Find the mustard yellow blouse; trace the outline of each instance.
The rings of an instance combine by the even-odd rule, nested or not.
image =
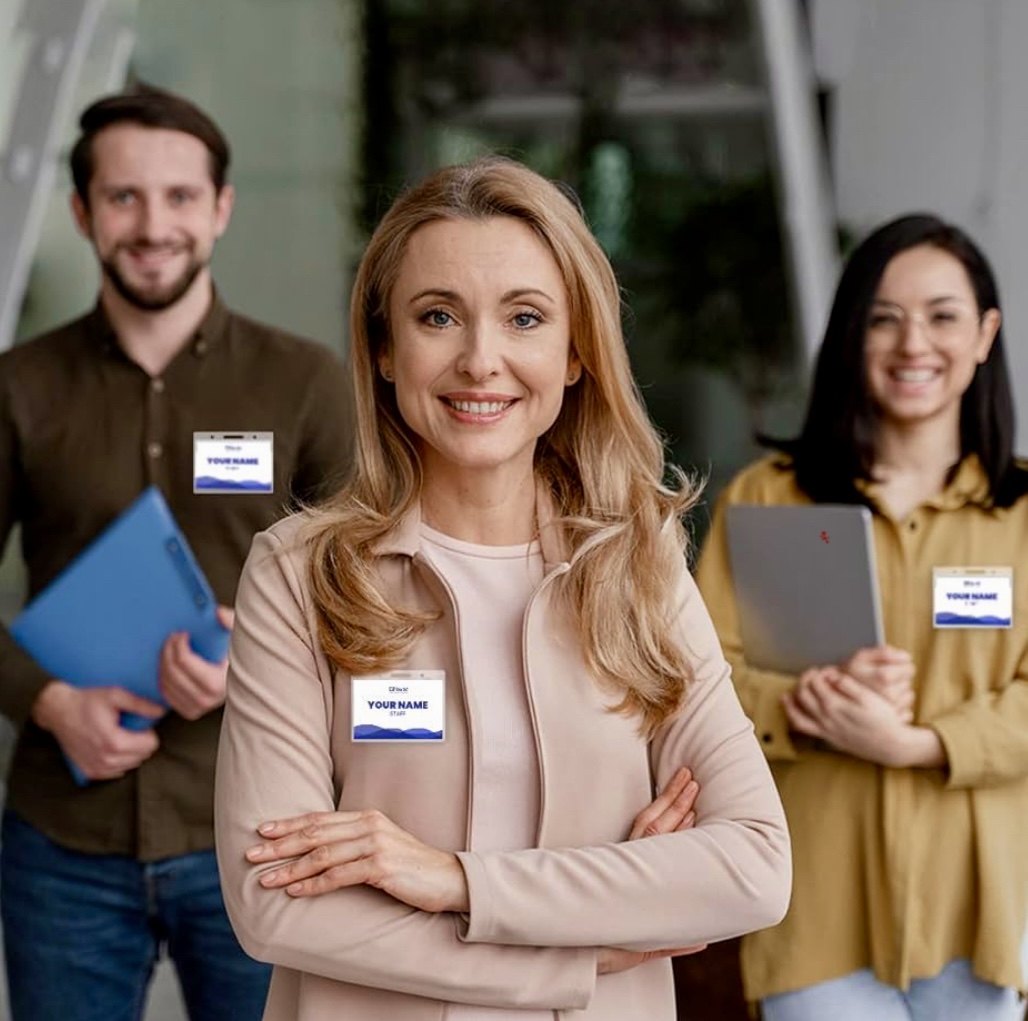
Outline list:
[[[1005,509],[986,508],[987,480],[976,457],[964,460],[943,492],[897,521],[876,504],[873,530],[886,642],[912,652],[917,669],[915,723],[935,729],[948,752],[949,769],[889,769],[836,752],[790,731],[780,700],[796,678],[749,667],[743,656],[726,539],[725,506],[737,503],[785,505],[811,502],[796,486],[788,459],[777,454],[740,472],[718,499],[696,578],[733,670],[737,690],[769,758],[787,812],[794,852],[794,891],[790,910],[782,924],[743,939],[742,962],[746,996],[753,1001],[871,967],[881,981],[905,989],[912,979],[936,975],[952,958],[967,957],[982,980],[1026,990],[1020,952],[1028,927],[1028,599],[1028,497]],[[932,629],[932,568],[1010,566],[1014,568],[1013,625],[1010,629]],[[865,490],[874,504],[875,486]]]

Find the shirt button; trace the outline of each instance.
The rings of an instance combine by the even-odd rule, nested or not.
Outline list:
[[[147,447],[147,453],[151,459],[156,459],[161,457],[163,453],[163,449],[162,444],[155,442],[150,442]]]
[[[194,350],[197,355],[204,355],[207,351],[208,346],[206,340],[200,339],[195,342]]]
[[[159,394],[163,393],[165,389],[165,384],[162,378],[156,378],[152,380],[150,385],[152,392]]]
[[[768,744],[772,743],[773,739],[773,735],[769,732],[762,733],[762,739],[763,743]]]

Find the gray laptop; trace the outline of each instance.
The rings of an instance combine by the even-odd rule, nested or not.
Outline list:
[[[744,653],[748,663],[758,668],[796,674],[809,667],[842,662],[860,648],[883,644],[870,509],[861,506],[820,504],[795,506],[732,505],[727,510],[728,543]]]

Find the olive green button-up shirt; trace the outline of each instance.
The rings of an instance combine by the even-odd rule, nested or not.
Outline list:
[[[253,537],[302,500],[314,499],[338,486],[351,465],[352,443],[350,388],[341,362],[326,346],[300,339],[230,312],[216,296],[200,328],[159,377],[151,377],[124,354],[102,309],[0,355],[0,542],[5,543],[15,523],[19,523],[30,598],[42,589],[150,484],[161,489],[221,604],[233,605],[238,578]],[[120,779],[77,787],[55,739],[30,721],[32,703],[51,677],[0,628],[0,711],[21,728],[9,776],[8,806],[62,846],[90,853],[120,853],[149,861],[213,847],[213,783],[221,710],[190,723],[172,711],[156,725],[161,747],[151,758]],[[193,494],[194,432],[244,432],[273,432],[274,493]]]
[[[911,652],[915,663],[915,725],[933,727],[947,750],[947,769],[889,769],[830,749],[790,730],[780,697],[797,682],[794,677],[755,668],[744,657],[727,546],[724,508],[730,504],[790,505],[810,502],[783,457],[769,457],[737,475],[721,496],[697,570],[697,580],[720,637],[742,703],[753,720],[778,783],[790,827],[794,859],[794,888],[790,910],[781,925],[743,938],[742,964],[747,997],[753,1001],[869,968],[885,983],[905,989],[913,979],[935,976],[953,958],[969,958],[979,979],[1024,991],[1028,983],[1020,962],[1028,921],[1028,608],[1028,496],[1008,508],[989,509],[987,479],[976,457],[964,459],[943,491],[897,521],[875,502],[875,486],[865,487],[872,506],[876,566],[886,642]],[[1013,627],[933,629],[933,572],[933,568],[1013,567]]]

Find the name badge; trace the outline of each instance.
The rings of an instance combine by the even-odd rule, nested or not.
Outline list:
[[[445,671],[405,671],[401,670],[378,676],[354,677],[351,681],[352,703],[352,740],[381,742],[404,741],[442,742],[445,738]]]
[[[933,624],[935,628],[1008,628],[1012,626],[1013,569],[1008,567],[959,568],[954,567],[933,569]]]
[[[195,432],[194,437],[194,460],[193,493],[204,494],[247,493],[273,493],[273,432],[226,433],[205,433]]]

